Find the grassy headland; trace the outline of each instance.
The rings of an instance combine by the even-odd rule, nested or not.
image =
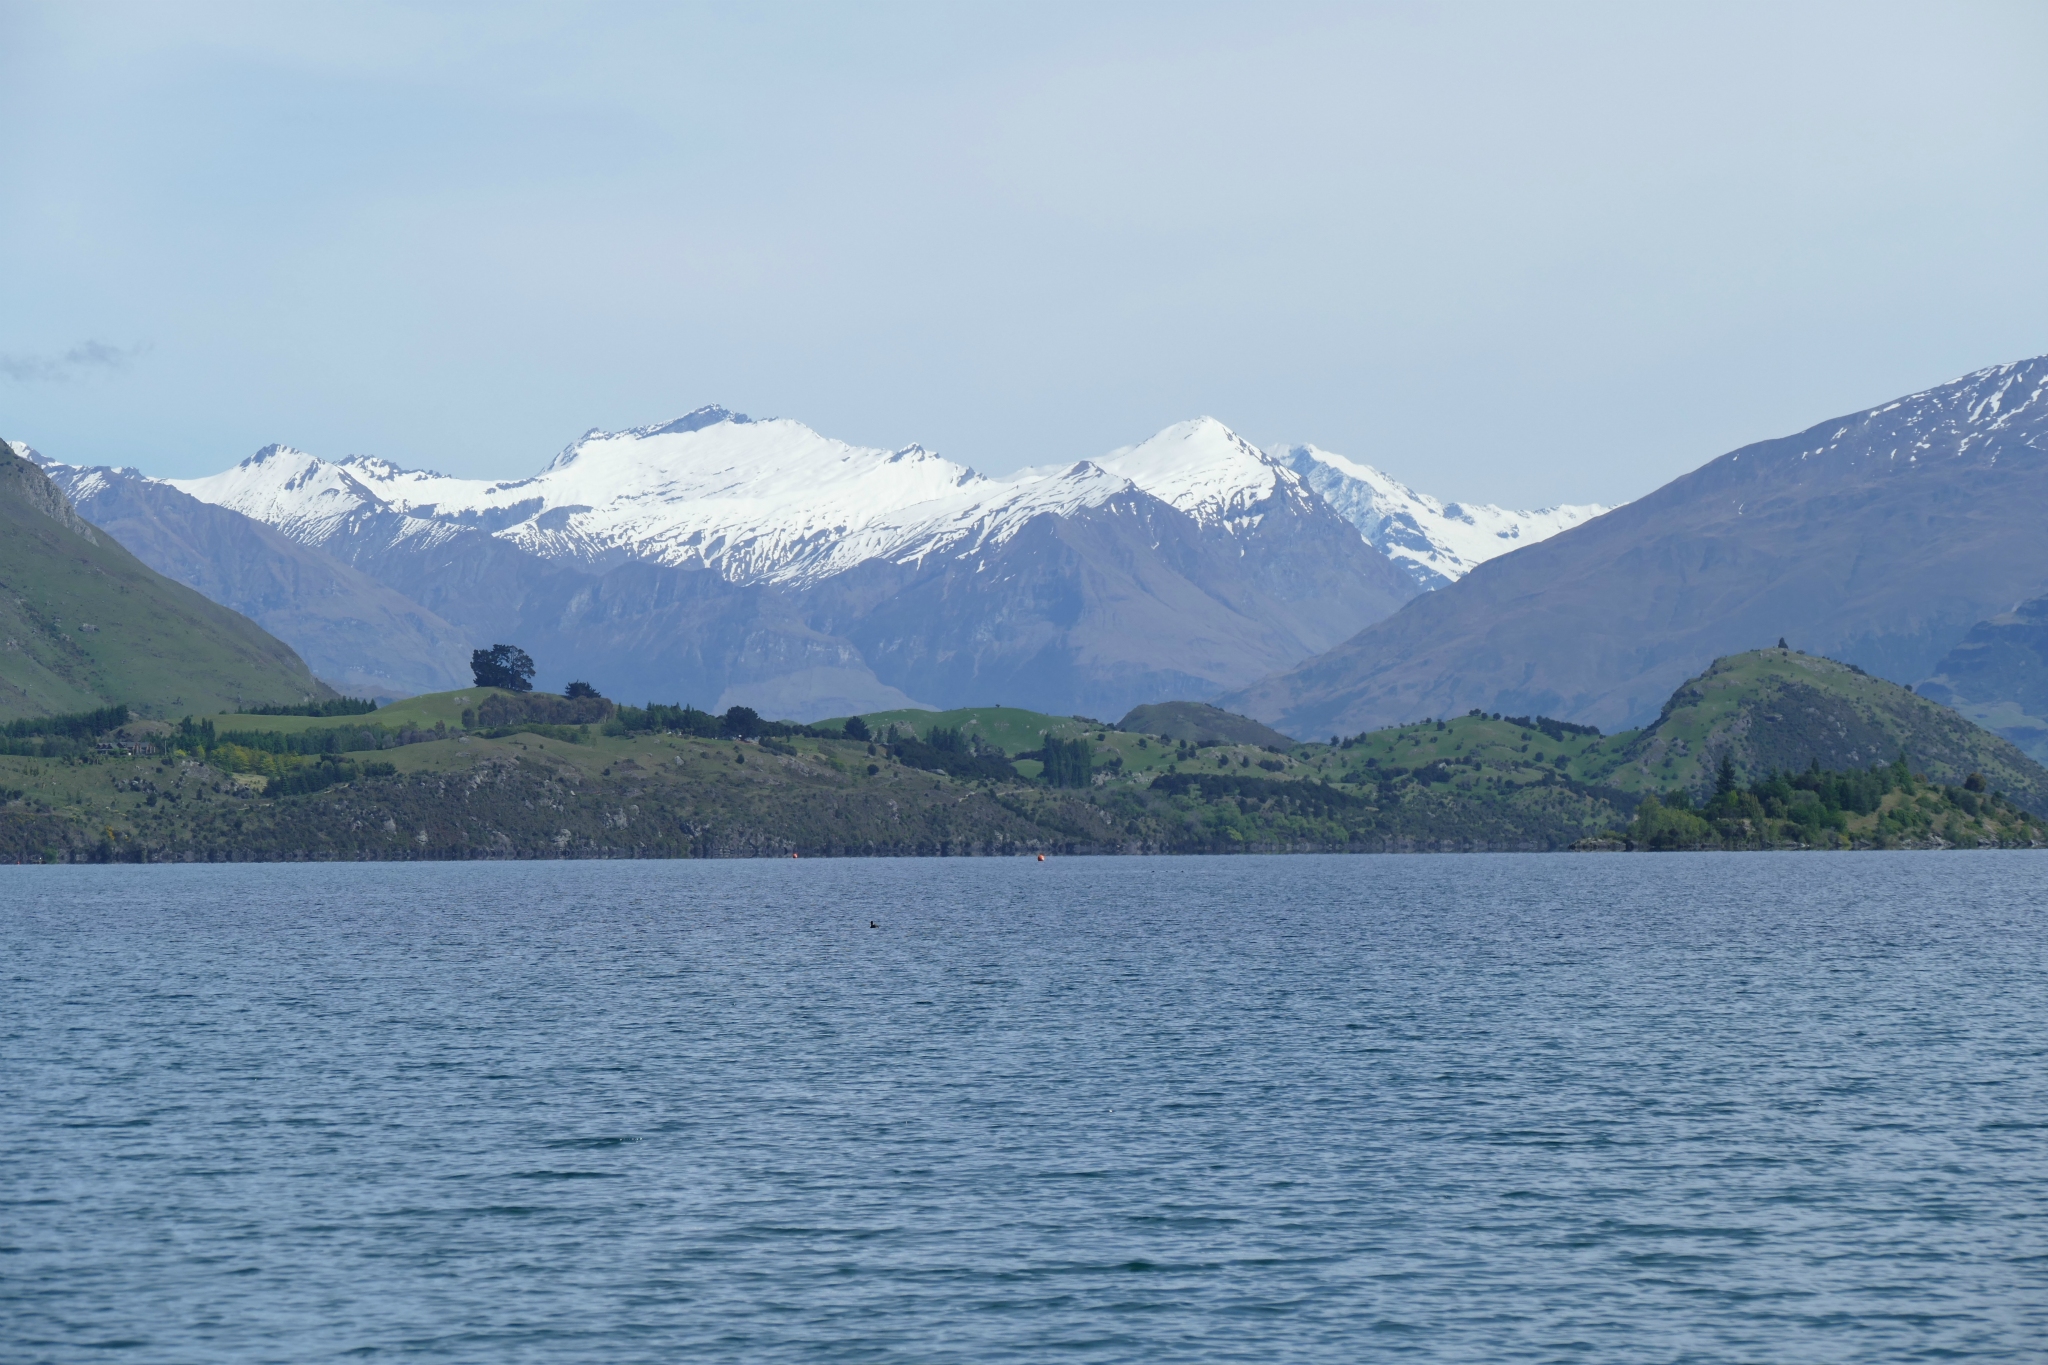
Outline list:
[[[112,753],[90,739],[24,741],[0,761],[0,857],[183,859],[609,857],[1116,852],[1535,850],[1568,848],[2037,846],[2048,842],[2039,814],[2048,775],[2004,741],[1907,692],[1827,661],[1763,650],[1723,661],[1681,690],[1653,727],[1611,736],[1546,718],[1467,714],[1318,743],[1279,745],[1180,740],[1010,707],[896,712],[806,726],[721,718],[682,708],[623,708],[479,688],[423,696],[348,718],[225,714],[125,726]]]

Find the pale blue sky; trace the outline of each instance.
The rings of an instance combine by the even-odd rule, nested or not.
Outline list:
[[[712,401],[878,446],[917,442],[990,471],[1093,455],[1205,412],[1258,441],[1313,440],[1445,496],[1523,504],[1633,497],[1724,450],[1988,364],[2048,350],[2048,8],[2036,4],[1165,6],[112,5],[0,3],[0,431],[62,458],[181,475],[217,470],[272,440],[484,476],[526,475],[584,429],[650,423]]]

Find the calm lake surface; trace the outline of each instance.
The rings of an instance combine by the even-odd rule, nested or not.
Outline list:
[[[9,1361],[1343,1361],[1818,1361],[2043,1359],[2048,1335],[2048,856],[1939,854],[834,861],[0,869],[0,1356]]]

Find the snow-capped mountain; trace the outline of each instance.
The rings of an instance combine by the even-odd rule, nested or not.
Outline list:
[[[1479,563],[1542,540],[1613,509],[1598,504],[1558,505],[1526,512],[1489,505],[1446,503],[1410,488],[1378,470],[1311,445],[1276,447],[1271,453],[1294,471],[1372,544],[1409,571],[1423,588],[1436,589],[1459,579]]]
[[[736,583],[814,584],[873,560],[898,564],[977,554],[1007,542],[1036,516],[1070,516],[1134,489],[1158,498],[1204,526],[1238,534],[1254,529],[1275,496],[1301,505],[1315,500],[1301,476],[1210,417],[1184,422],[1098,460],[1028,469],[994,479],[915,446],[893,451],[847,445],[786,418],[758,421],[711,406],[662,425],[584,435],[533,478],[509,481],[466,480],[401,468],[370,456],[329,462],[285,446],[270,446],[221,475],[171,482],[184,492],[267,523],[306,544],[323,545],[370,514],[398,514],[400,535],[433,537],[437,525],[480,529],[547,559],[605,566],[629,560],[708,568]]]
[[[275,445],[210,478],[156,482],[131,471],[71,471],[82,486],[113,478],[125,513],[149,504],[174,521],[183,497],[342,562],[482,643],[517,640],[551,669],[574,670],[624,695],[751,704],[793,715],[1001,699],[1058,711],[1113,715],[1143,701],[1210,694],[1331,646],[1419,592],[1411,577],[1362,538],[1292,467],[1204,417],[1100,457],[992,478],[915,446],[889,451],[834,441],[793,420],[764,421],[710,407],[661,425],[585,435],[530,479],[457,479],[364,456],[334,461]],[[253,535],[242,536],[241,559],[284,572]]]
[[[1982,721],[2021,729],[2039,656],[1962,692],[1946,684],[1974,666],[1964,642],[2000,636],[2016,608],[2048,588],[2048,355],[1992,368],[1730,452],[1571,533],[1486,565],[1343,644],[1222,702],[1295,734],[1341,733],[1473,709],[1543,715],[1610,728],[1648,724],[1675,688],[1719,657],[1786,641],[1900,683],[1925,683],[1933,674]],[[1787,694],[1778,722],[1809,734],[1854,727]]]
[[[759,420],[710,406],[664,424],[584,435],[528,479],[464,480],[363,455],[334,461],[278,444],[210,477],[156,482],[132,470],[51,468],[84,507],[100,509],[180,580],[262,617],[336,679],[401,679],[460,669],[460,638],[514,639],[627,693],[759,703],[793,714],[1007,698],[1060,711],[1115,712],[1141,701],[1212,694],[1327,648],[1477,562],[1578,518],[1443,506],[1367,468],[1306,446],[1262,451],[1213,418],[1197,418],[1097,458],[990,477],[914,445],[890,451],[837,441],[791,419]],[[279,586],[322,577],[264,535],[334,561],[320,610],[295,607]],[[362,622],[400,620],[394,602],[418,606],[407,628],[361,629]],[[410,636],[403,658],[378,659],[381,634]],[[228,519],[199,528],[198,505]],[[396,598],[372,603],[363,579]],[[346,602],[347,632],[327,621]]]

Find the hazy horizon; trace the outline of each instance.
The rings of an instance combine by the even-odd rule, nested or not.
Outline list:
[[[2048,129],[2048,13],[2018,5],[1642,10],[1630,7],[1073,7],[990,13],[910,6],[864,11],[420,6],[0,5],[0,83],[9,93],[0,289],[0,432],[61,460],[185,477],[217,472],[271,442],[490,479],[530,476],[586,429],[644,426],[713,402],[866,446],[927,448],[988,473],[1093,457],[1206,413],[1258,444],[1312,442],[1448,499],[1509,505],[1626,501],[1731,449],[2048,348],[2048,270],[2033,239],[2048,202],[2037,146]]]

